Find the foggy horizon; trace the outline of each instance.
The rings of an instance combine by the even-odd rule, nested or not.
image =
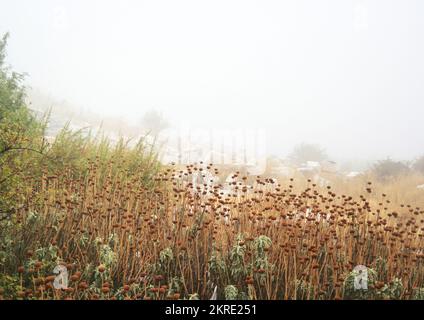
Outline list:
[[[346,1],[342,3],[335,1],[290,1],[282,3],[275,1],[235,1],[231,2],[167,1],[144,2],[134,1],[55,1],[45,0],[36,2],[6,0],[0,13],[0,34],[10,33],[7,61],[17,71],[27,73],[26,84],[46,95],[82,110],[109,117],[121,117],[134,126],[148,110],[158,109],[173,126],[188,122],[193,128],[266,128],[268,154],[287,155],[295,145],[304,142],[321,145],[333,159],[373,160],[390,157],[401,160],[411,160],[424,153],[422,121],[424,117],[424,65],[423,22],[420,18],[424,5],[418,1]]]

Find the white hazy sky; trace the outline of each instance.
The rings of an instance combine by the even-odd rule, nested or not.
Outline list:
[[[160,109],[167,118],[175,123],[185,120],[202,127],[254,127],[267,129],[269,153],[285,154],[297,143],[304,141],[322,144],[332,156],[339,158],[380,158],[388,156],[401,159],[414,157],[424,153],[424,2],[419,0],[345,1],[304,1],[194,0],[190,1],[80,0],[2,0],[0,8],[0,33],[10,32],[8,61],[16,70],[28,72],[27,83],[48,94],[77,106],[108,115],[120,115],[130,120],[139,119],[144,112],[152,108]]]

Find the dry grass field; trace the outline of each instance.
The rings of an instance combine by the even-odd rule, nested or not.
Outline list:
[[[261,176],[246,175],[246,170],[205,163],[186,165],[167,165],[160,163],[156,147],[143,138],[136,142],[122,139],[112,142],[100,134],[93,136],[89,131],[71,130],[69,123],[52,138],[47,133],[49,117],[41,119],[28,108],[23,75],[12,71],[5,63],[7,35],[0,40],[0,300],[73,300],[163,300],[198,299],[255,300],[424,299],[424,189],[416,187],[424,183],[424,157],[420,166],[410,168],[401,163],[388,163],[402,171],[395,178],[383,179],[371,171],[350,180],[339,176],[327,177],[319,183],[297,173],[290,177],[275,176],[266,172]],[[367,273],[366,291],[362,281],[358,290],[359,266],[364,266]],[[209,181],[207,171],[220,180]]]
[[[423,208],[399,201],[403,191],[361,180],[342,185],[319,187],[307,180],[299,178],[282,180],[278,185],[271,179],[246,177],[236,172],[232,183],[193,183],[192,176],[207,170],[219,175],[219,169],[211,164],[163,167],[145,184],[145,171],[130,172],[128,161],[115,159],[107,160],[94,157],[80,174],[73,174],[71,169],[66,167],[59,172],[43,171],[39,177],[28,176],[18,191],[23,200],[15,213],[13,222],[6,223],[1,231],[3,241],[0,286],[2,299],[209,299],[217,287],[218,299],[424,299]],[[368,291],[355,290],[353,268],[357,265],[368,266]],[[54,289],[54,268],[59,264],[66,266],[69,274],[68,289]],[[393,197],[381,191],[392,191]]]

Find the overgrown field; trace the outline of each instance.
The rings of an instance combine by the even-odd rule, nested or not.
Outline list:
[[[193,185],[191,176],[207,169],[214,170],[212,165],[192,165],[182,170],[171,167],[162,169],[147,188],[140,174],[130,174],[124,161],[93,158],[84,174],[71,174],[71,170],[53,173],[45,171],[37,178],[27,177],[27,183],[18,191],[22,196],[22,205],[2,228],[2,259],[0,283],[3,298],[43,299],[209,299],[217,286],[218,298],[236,299],[424,299],[424,269],[422,209],[409,206],[394,208],[386,195],[378,195],[382,201],[375,207],[370,206],[369,198],[376,196],[371,183],[364,185],[364,195],[356,199],[346,195],[334,193],[330,187],[321,189],[311,183],[304,190],[294,191],[295,181],[288,180],[282,185],[276,185],[272,180],[258,178],[247,186],[247,178],[236,174],[230,186],[209,183]],[[69,289],[56,291],[52,285],[55,265],[63,263],[70,274]],[[355,290],[353,268],[357,265],[368,266],[369,287],[367,291]]]
[[[269,177],[247,177],[241,172],[235,172],[230,183],[212,182],[201,176],[208,170],[217,176],[230,169],[201,163],[184,167],[160,165],[154,147],[141,138],[135,145],[122,140],[113,144],[106,138],[94,137],[88,132],[73,132],[66,127],[51,141],[46,140],[47,119],[38,119],[27,107],[22,75],[14,72],[4,63],[7,35],[0,41],[0,299],[209,299],[213,298],[224,299],[424,299],[424,227],[421,191],[405,192],[408,181],[391,185],[361,180],[348,184],[341,182],[322,187],[304,178],[284,179],[279,184]],[[368,290],[354,290],[358,273],[352,270],[359,265],[368,267]],[[409,180],[419,184],[421,177]]]

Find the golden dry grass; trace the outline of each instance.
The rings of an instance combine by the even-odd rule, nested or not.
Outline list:
[[[4,298],[41,299],[209,299],[216,285],[219,298],[257,299],[422,299],[424,283],[423,210],[417,206],[399,202],[400,193],[394,199],[388,196],[390,188],[361,179],[353,183],[335,181],[334,185],[321,188],[306,179],[287,179],[279,185],[269,179],[259,177],[252,179],[236,173],[231,185],[202,183],[193,186],[192,175],[207,169],[219,175],[219,170],[212,165],[190,165],[185,168],[167,167],[153,179],[153,185],[146,187],[140,178],[144,172],[134,175],[127,170],[124,163],[96,159],[90,163],[87,173],[76,176],[67,170],[53,174],[44,171],[41,178],[26,177],[26,186],[19,190],[25,200],[16,214],[14,226],[9,229],[13,256],[7,256],[2,266],[4,275],[18,276],[18,283],[3,284],[2,294]],[[357,264],[369,267],[369,291],[354,291],[352,270]],[[55,276],[52,272],[57,263],[65,264],[71,274],[68,290],[55,290],[52,285]],[[339,191],[350,189],[354,196]]]

